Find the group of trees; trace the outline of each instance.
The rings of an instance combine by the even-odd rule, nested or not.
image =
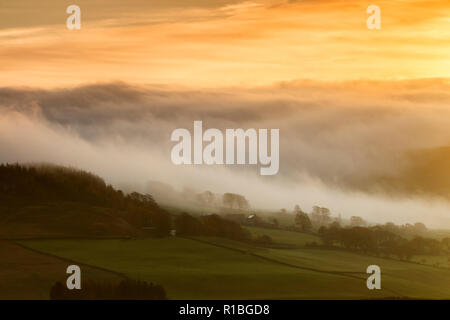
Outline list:
[[[142,281],[141,281],[127,279],[120,282],[103,282],[87,281],[83,282],[81,289],[70,290],[60,282],[55,283],[50,290],[50,299],[55,300],[166,300],[167,298],[165,290],[161,285],[156,285]]]
[[[302,210],[296,208],[296,212],[297,212],[295,216],[295,224],[299,229],[299,230],[303,232],[307,232],[311,231],[312,227],[312,225],[311,221],[307,213],[300,211]]]
[[[326,246],[337,246],[352,250],[360,251],[364,253],[368,253],[376,255],[380,255],[395,256],[401,259],[405,259],[409,260],[413,255],[437,255],[450,252],[450,238],[446,238],[441,241],[435,239],[425,238],[417,236],[410,240],[392,232],[386,230],[383,226],[365,227],[352,227],[342,228],[338,223],[334,222],[328,227],[321,227],[318,232]]]
[[[258,235],[252,239],[251,233],[245,229],[243,229],[239,223],[229,219],[230,218],[223,218],[220,216],[215,214],[196,217],[190,215],[186,213],[182,213],[175,218],[174,224],[178,235],[187,236],[209,236],[226,238],[238,241],[250,242],[259,246],[269,246],[273,244],[273,240],[270,236],[263,234]]]
[[[199,193],[196,195],[196,199],[199,204],[203,206],[212,207],[216,206],[217,202],[217,195],[210,191],[204,191],[206,192]]]
[[[352,216],[350,219],[350,225],[354,227],[361,226],[366,226],[367,224],[367,223],[362,217],[358,216]]]
[[[249,209],[250,206],[248,200],[243,196],[238,194],[232,193],[224,193],[223,196],[223,204],[227,207],[231,209],[237,209],[244,210]]]
[[[278,219],[271,217],[265,219],[256,214],[230,213],[222,215],[227,220],[231,220],[241,225],[248,226],[255,226],[265,228],[279,228],[279,223]]]
[[[260,235],[256,236],[254,240],[253,241],[256,245],[263,246],[269,246],[273,244],[274,242],[272,238],[270,236],[263,234],[264,235]]]
[[[218,208],[221,207],[229,209],[248,210],[250,207],[249,201],[242,195],[235,193],[225,193],[222,195],[214,193],[210,191],[205,191],[200,193],[195,194],[195,199],[196,203],[204,207]]]
[[[314,230],[316,231],[323,227],[328,227],[335,223],[342,225],[344,224],[343,220],[339,216],[335,217],[331,216],[331,213],[329,209],[324,207],[314,206],[309,214],[301,210],[299,206],[296,205],[293,212],[294,216],[294,224],[297,230],[304,232],[310,232]],[[377,225],[382,229],[398,235],[407,237],[416,236],[422,236],[426,234],[427,228],[423,223],[419,222],[412,224],[396,225],[391,222],[389,222],[383,225]],[[350,227],[365,227],[369,225],[361,216],[353,216],[344,223]],[[281,212],[287,212],[283,208]]]
[[[103,207],[107,206],[122,207],[128,201],[122,192],[114,190],[111,186],[107,186],[102,179],[92,174],[86,172],[68,168],[47,165],[29,166],[2,164],[0,167],[0,193],[4,201],[8,201],[10,205],[17,204],[38,204],[50,201],[64,201],[82,203]]]
[[[315,228],[316,230],[322,226],[328,225],[333,221],[330,210],[327,208],[316,206],[312,207],[312,213],[308,214],[302,210],[297,204],[294,209],[295,220],[294,220],[296,228],[303,232],[310,232]]]
[[[313,206],[312,211],[310,215],[312,224],[316,226],[321,226],[328,225],[332,220],[331,216],[331,212],[328,208],[316,206]]]
[[[168,235],[171,228],[171,223],[169,214],[164,210],[159,207],[153,199],[151,195],[147,194],[144,195],[136,192],[134,192],[124,198],[133,200],[131,201],[127,201],[126,206],[122,209],[125,213],[124,215],[125,219],[135,226],[150,227],[154,229],[154,235],[161,236]]]
[[[215,214],[196,217],[190,215],[186,213],[183,213],[175,217],[174,224],[178,235],[193,236],[214,236],[227,238],[240,241],[244,240],[248,240],[250,236],[249,232],[244,229],[237,223],[223,218]]]
[[[0,168],[0,203],[11,211],[21,207],[61,203],[74,203],[94,208],[104,208],[120,217],[135,227],[153,227],[157,235],[165,235],[169,233],[170,227],[170,219],[169,214],[158,206],[151,195],[137,193],[125,194],[120,190],[115,190],[112,186],[108,185],[99,177],[84,171],[68,168],[49,165],[30,166],[2,164]]]
[[[396,256],[401,259],[409,259],[414,255],[439,255],[445,253],[450,253],[450,238],[445,238],[441,241],[424,237],[427,231],[426,226],[420,222],[413,224],[407,224],[399,226],[389,222],[383,225],[379,225],[368,227],[368,223],[362,218],[358,216],[352,216],[347,223],[347,227],[341,227],[342,220],[338,217],[334,218],[332,217],[329,209],[317,206],[314,206],[310,214],[303,212],[297,204],[293,212],[295,215],[294,221],[296,230],[303,232],[310,232],[317,231],[321,237],[326,246],[337,246],[348,249],[378,255]]]
[[[396,225],[391,222],[386,223],[382,226],[385,230],[398,234],[406,236],[415,235],[425,235],[428,230],[427,228],[423,223],[419,222],[412,224]]]

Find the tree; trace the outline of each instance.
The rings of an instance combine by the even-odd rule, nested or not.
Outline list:
[[[244,196],[240,195],[236,195],[236,201],[239,209],[249,209],[250,206],[248,201]]]
[[[227,220],[222,218],[216,214],[201,216],[200,219],[201,222],[205,231],[205,235],[210,236],[229,238],[235,240],[243,241],[248,239],[250,237],[250,233],[246,230],[242,228],[239,224],[233,221]]]
[[[265,246],[273,244],[273,240],[270,236],[266,235],[258,235],[255,240],[254,240],[256,244],[263,246]]]
[[[274,227],[278,227],[279,225],[278,219],[274,218],[271,218],[270,220],[272,224]]]
[[[424,223],[418,222],[414,224],[414,228],[416,233],[423,233],[427,232],[428,229],[427,228]]]
[[[386,222],[388,223],[385,223],[383,227],[386,231],[394,233],[399,233],[399,228],[395,224],[391,222]]]
[[[448,237],[444,238],[441,241],[442,244],[445,249],[449,252],[450,250],[450,238]]]
[[[300,212],[296,214],[295,219],[295,223],[299,228],[301,231],[306,232],[310,231],[312,228],[312,224],[307,214],[303,212]]]
[[[183,212],[182,214],[178,215],[175,219],[174,223],[177,234],[182,235],[200,235],[204,232],[203,227],[200,221],[194,217],[188,214]]]
[[[243,209],[249,209],[250,206],[248,200],[243,196],[238,194],[232,193],[224,193],[222,200],[223,200],[223,204],[231,209],[235,207],[242,210]]]
[[[110,235],[118,233],[133,233],[144,228],[152,227],[157,235],[168,235],[170,227],[170,217],[168,213],[158,206],[151,195],[135,192],[125,195],[121,190],[115,190],[112,186],[108,185],[99,177],[84,171],[51,165],[35,165],[31,166],[11,165],[0,165],[0,203],[7,207],[15,206],[18,211],[20,206],[27,210],[31,208],[42,208],[47,207],[50,211],[57,206],[65,209],[59,210],[64,218],[52,219],[52,223],[45,227],[56,228],[60,229],[73,224],[63,219],[71,219],[75,222],[80,222],[81,227],[76,232],[81,232],[87,235]],[[64,213],[78,206],[78,216],[70,217]],[[86,216],[87,221],[81,222],[86,212],[99,213]],[[44,224],[45,219],[39,219],[39,224]],[[74,228],[69,232],[75,232]]]
[[[224,193],[223,196],[223,204],[231,209],[233,208],[234,198],[234,194],[230,193]]]
[[[330,210],[327,208],[322,207],[314,206],[311,215],[311,222],[317,227],[328,225],[330,223],[331,219],[330,214],[331,216]]]
[[[205,191],[205,192],[197,194],[196,196],[196,200],[202,205],[206,206],[210,206],[210,207],[214,206],[216,199],[216,198],[215,194],[210,191]]]
[[[59,282],[55,283],[50,290],[50,299],[55,300],[129,300],[167,300],[165,289],[160,285],[137,280],[126,279],[119,282],[112,282],[106,281],[98,282],[90,280],[85,281],[81,290],[70,290]]]
[[[367,225],[367,223],[362,217],[358,216],[352,216],[350,220],[350,222],[351,226],[355,227],[359,226],[363,226]]]

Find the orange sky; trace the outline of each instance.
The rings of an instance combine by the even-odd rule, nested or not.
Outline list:
[[[65,8],[73,1],[48,0],[31,2],[24,0],[9,1],[0,0],[0,86],[22,86],[57,87],[116,80],[135,83],[153,83],[208,87],[243,85],[261,85],[297,79],[308,79],[332,81],[359,79],[374,79],[381,80],[438,77],[450,77],[450,4],[448,0],[388,0],[354,1],[341,0],[255,1],[191,0],[150,1],[136,0],[125,1],[85,0],[75,1],[82,9],[82,28],[78,31],[67,30],[65,26],[66,15]],[[366,28],[366,9],[371,3],[381,7],[382,26],[380,31],[371,31]]]

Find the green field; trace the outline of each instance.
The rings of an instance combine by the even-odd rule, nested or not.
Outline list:
[[[436,256],[432,256],[416,255],[418,256],[413,256],[411,260],[418,263],[423,264],[434,266],[449,268],[450,270],[450,256],[442,255]]]
[[[50,288],[58,281],[64,283],[67,277],[66,270],[73,262],[29,250],[9,241],[0,241],[0,300],[9,299],[49,299]],[[83,265],[79,265],[83,269],[84,279],[95,279],[101,281],[121,281],[125,276]]]
[[[431,266],[361,255],[345,251],[339,250],[305,249],[277,249],[253,247],[253,250],[250,246],[246,248],[248,253],[253,253],[257,256],[277,261],[301,268],[333,273],[343,273],[364,279],[367,277],[365,271],[368,266],[374,264],[379,266],[382,271],[382,286],[385,290],[389,290],[393,294],[390,296],[398,296],[414,298],[450,299],[450,269],[436,268]],[[243,248],[239,242],[215,238],[207,240],[216,245],[223,245],[232,248]]]
[[[170,299],[325,299],[358,299],[392,297],[429,298],[441,299],[450,297],[450,270],[391,260],[369,257],[342,251],[313,249],[277,249],[256,247],[249,244],[218,238],[202,238],[190,239],[177,237],[173,238],[133,240],[54,240],[22,241],[24,245],[37,250],[77,261],[81,263],[100,267],[125,274],[131,278],[144,280],[164,285]],[[366,287],[366,267],[372,264],[380,265],[382,272],[382,290],[369,291]],[[271,236],[287,243],[299,245],[306,240],[305,235],[281,231],[261,229],[261,232],[271,231]],[[251,228],[251,232],[257,232],[256,228]]]
[[[133,278],[162,284],[166,289],[170,299],[275,299],[326,298],[374,298],[394,295],[390,292],[367,290],[364,280],[336,274],[323,273],[299,269],[272,262],[247,254],[183,238],[167,238],[163,239],[127,240],[72,240],[28,241],[24,242],[27,246],[87,264],[94,265],[124,273]]]

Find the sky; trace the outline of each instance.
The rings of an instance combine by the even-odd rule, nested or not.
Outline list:
[[[292,208],[298,203],[307,212],[315,205],[328,206],[334,215],[358,215],[375,222],[411,223],[421,221],[432,227],[450,227],[450,171],[444,160],[432,170],[419,160],[435,155],[441,160],[450,142],[450,7],[448,0],[392,0],[388,1],[308,0],[265,1],[179,0],[157,1],[79,0],[74,3],[81,7],[81,30],[68,30],[66,8],[74,2],[62,0],[0,0],[0,162],[48,162],[81,168],[98,174],[114,186],[134,188],[144,192],[147,181],[161,181],[181,190],[188,187],[203,191],[243,193],[254,207],[271,209]],[[256,168],[221,166],[174,166],[170,160],[170,133],[177,128],[192,128],[193,120],[202,120],[207,128],[280,128],[280,172],[274,177],[260,177]],[[373,3],[381,8],[381,30],[368,30],[366,8]],[[428,183],[427,175],[438,179],[441,184]]]
[[[135,83],[149,83],[191,85],[206,87],[267,85],[276,82],[300,79],[315,79],[323,81],[338,81],[356,79],[396,80],[400,79],[449,77],[450,71],[450,7],[447,0],[382,0],[376,1],[381,10],[381,30],[370,30],[366,27],[367,7],[374,2],[357,0],[242,1],[192,0],[153,1],[133,0],[129,1],[81,0],[75,3],[81,7],[82,30],[68,30],[65,25],[68,14],[64,11],[71,1],[51,0],[37,1],[18,0],[14,1],[0,0],[0,45],[1,67],[0,81],[9,85],[55,87],[116,80]]]

